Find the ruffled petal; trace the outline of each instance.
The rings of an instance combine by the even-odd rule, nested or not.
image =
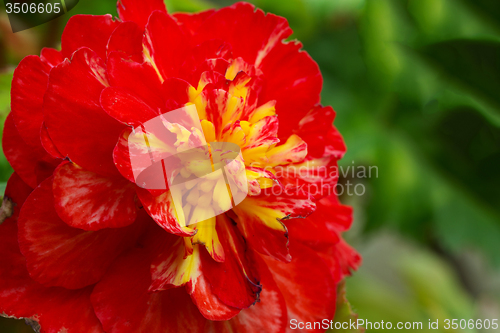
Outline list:
[[[160,113],[158,110],[164,107],[164,102],[161,97],[161,81],[155,70],[148,61],[143,63],[143,64],[131,61],[121,52],[111,52],[108,58],[107,71],[110,85],[112,86],[125,88],[129,91],[132,92],[140,98],[156,111]]]
[[[173,17],[163,12],[155,11],[151,15],[147,24],[143,42],[146,61],[151,64],[158,74],[162,81],[177,74],[184,60],[184,54],[189,47],[190,41],[177,24]]]
[[[299,322],[319,322],[325,319],[331,319],[334,317],[336,304],[336,285],[331,275],[328,267],[325,263],[314,251],[299,243],[292,243],[290,248],[293,260],[288,264],[266,258],[264,258],[273,275],[273,276],[285,299],[288,311],[288,321],[295,319]],[[301,330],[304,332],[323,332],[323,330]],[[293,332],[289,328],[287,331]]]
[[[64,59],[62,55],[61,51],[55,49],[49,48],[43,48],[40,53],[40,57],[43,62],[51,66],[52,67],[54,67],[61,63]]]
[[[143,48],[142,43],[143,29],[133,22],[123,22],[118,25],[111,35],[107,45],[107,57],[112,52],[121,52],[126,55],[130,57],[130,59],[136,62],[141,63],[143,62]]]
[[[308,153],[312,156],[317,158],[323,156],[325,150],[327,135],[332,126],[335,117],[335,113],[332,107],[324,107],[317,105],[308,112],[300,121],[297,128],[293,131],[308,143]]]
[[[259,97],[259,102],[264,103],[272,100],[276,100],[276,112],[280,118],[279,139],[286,139],[293,131],[297,126],[299,122],[320,100],[320,94],[322,87],[322,77],[317,63],[304,51],[300,51],[302,44],[291,42],[286,43],[279,43],[267,55],[262,61],[259,67],[265,75],[266,83]]]
[[[40,131],[40,137],[42,145],[46,152],[55,159],[60,159],[60,160],[64,159],[64,157],[58,150],[51,138],[46,127],[45,123],[42,123],[42,125]]]
[[[167,14],[167,10],[163,0],[147,0],[143,1],[125,0],[118,0],[117,5],[117,9],[119,16],[122,21],[133,21],[143,30],[148,21],[149,17],[153,11],[159,11]]]
[[[188,251],[185,246],[185,242],[190,242],[189,238],[178,237],[164,232],[158,232],[155,241],[159,244],[157,254],[153,259],[151,269],[152,283],[149,290],[152,291],[166,290],[173,287],[185,286],[189,281],[197,279],[201,275],[200,267],[201,263],[199,253],[199,247],[196,246]]]
[[[17,220],[20,210],[23,205],[25,200],[33,190],[30,186],[23,181],[15,171],[10,177],[7,183],[4,196],[3,201],[9,200],[12,205],[12,208],[10,216],[5,216],[9,219],[6,220],[18,221]]]
[[[31,189],[14,173],[8,181],[5,198],[9,198],[15,203],[13,216],[0,225],[0,268],[0,313],[12,317],[30,319],[42,326],[42,332],[60,332],[64,330],[79,333],[104,333],[90,303],[90,294],[92,287],[79,290],[69,290],[57,287],[44,287],[31,279],[26,268],[26,261],[19,249],[16,219],[18,212]]]
[[[182,13],[182,12],[171,14],[174,16],[178,23],[185,33],[191,35],[195,34],[198,30],[200,25],[209,17],[216,12],[213,8],[209,10],[204,11],[197,13]]]
[[[131,92],[124,88],[116,87],[108,87],[103,90],[101,94],[100,100],[102,108],[112,117],[119,121],[131,126],[136,127],[158,115],[151,107]]]
[[[142,227],[141,223],[136,223],[128,227],[116,229],[108,229],[97,231],[85,231],[70,227],[59,218],[54,208],[52,189],[52,179],[48,178],[37,187],[26,201],[21,211],[19,219],[19,243],[23,254],[27,260],[27,265],[30,276],[38,282],[48,286],[60,286],[70,289],[78,289],[96,283],[104,274],[109,266],[118,255],[136,242]]]
[[[41,146],[40,139],[40,128],[43,121],[43,99],[47,86],[49,74],[52,66],[44,62],[37,56],[31,55],[22,60],[14,72],[11,91],[11,108],[14,113],[14,119],[19,133],[25,142],[29,145],[37,148]]]
[[[150,293],[148,289],[151,283],[150,270],[150,262],[147,251],[138,249],[130,252],[120,257],[109,270],[106,275],[95,287],[91,297],[92,303],[98,317],[103,324],[105,331],[111,333],[142,332],[155,333],[200,332],[206,321],[201,315],[189,297],[184,288],[170,289],[166,291]]]
[[[286,19],[272,14],[266,14],[261,10],[248,3],[240,2],[231,6],[223,8],[209,17],[198,27],[195,39],[197,44],[203,41],[211,39],[220,39],[229,42],[232,46],[235,56],[242,56],[247,62],[259,64],[276,45],[281,43],[281,41],[291,35],[292,31],[288,24]]]
[[[225,214],[217,216],[216,231],[224,249],[225,253],[225,258],[224,262],[217,262],[204,250],[200,251],[201,265],[201,272],[210,284],[212,292],[225,304],[231,307],[242,309],[247,308],[256,302],[262,289],[260,282],[260,277],[254,263],[254,259],[252,253],[247,250],[245,241],[239,232],[234,226],[227,216]]]
[[[120,228],[131,224],[136,220],[135,185],[121,177],[117,178],[104,177],[83,169],[72,163],[64,163],[57,168],[54,174],[53,189],[55,208],[60,218],[71,227],[87,230],[97,230],[105,228]]]
[[[280,261],[289,262],[291,259],[288,249],[288,232],[283,221],[293,218],[303,218],[308,216],[315,208],[315,204],[309,195],[299,190],[295,190],[291,193],[286,193],[282,187],[276,185],[265,190],[258,196],[254,196],[248,197],[237,206],[233,210],[238,217],[237,224],[239,229],[252,248],[262,254],[270,256]]]
[[[15,126],[13,112],[7,116],[4,126],[2,143],[3,151],[10,164],[22,180],[27,184],[33,188],[40,182],[50,176],[60,160],[55,159],[46,153],[41,147],[38,149],[34,147],[27,145],[21,137]]]
[[[195,281],[191,281],[186,288],[193,302],[198,308],[202,315],[209,320],[216,320],[218,321],[231,319],[239,313],[240,309],[229,306],[224,303],[213,293],[211,285],[202,273]]]
[[[270,272],[267,266],[260,257],[258,258],[260,276],[262,280],[263,289],[260,295],[260,300],[255,305],[243,310],[236,316],[229,321],[209,322],[205,331],[207,333],[229,333],[233,332],[244,333],[258,333],[262,332],[275,333],[284,333],[288,325],[287,316],[287,309],[284,297],[279,289]]]
[[[102,60],[106,60],[107,51],[106,50],[110,36],[120,23],[119,21],[114,21],[111,14],[98,16],[94,15],[75,15],[70,18],[65,28],[61,38],[61,44],[62,54],[64,58],[72,59],[72,56],[74,52],[83,47],[91,48]]]
[[[99,101],[101,92],[108,84],[104,64],[92,50],[85,48],[76,51],[71,61],[67,60],[52,70],[50,74],[49,83],[44,102],[45,123],[51,138],[63,156],[68,156],[75,163],[90,171],[107,176],[118,175],[118,171],[114,165],[112,158],[113,149],[124,126],[103,111]]]

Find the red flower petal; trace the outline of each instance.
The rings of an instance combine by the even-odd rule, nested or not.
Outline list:
[[[254,196],[248,197],[232,210],[238,215],[238,227],[251,247],[258,252],[272,257],[280,261],[289,262],[291,259],[288,249],[288,232],[283,222],[285,220],[296,217],[305,217],[315,210],[315,204],[309,195],[296,190],[297,193],[286,193],[284,189],[276,185],[270,188],[263,190],[259,196]]]
[[[136,220],[135,186],[121,177],[117,178],[102,177],[92,172],[83,169],[72,163],[64,163],[57,168],[54,174],[53,189],[55,208],[60,218],[70,226],[85,230],[97,230],[105,228],[120,228],[131,224]]]
[[[58,162],[46,153],[42,148],[38,149],[27,145],[19,134],[14,123],[12,112],[7,117],[4,126],[2,144],[4,154],[11,165],[22,180],[27,184],[33,188],[37,186],[39,182],[50,176]]]
[[[238,314],[241,310],[229,306],[222,302],[213,292],[210,284],[204,275],[200,275],[196,281],[192,282],[186,287],[194,303],[198,308],[201,313],[206,319],[219,321],[222,320],[229,320]]]
[[[37,56],[31,55],[22,60],[14,72],[11,91],[11,107],[14,114],[15,123],[20,135],[28,145],[41,148],[40,137],[40,128],[43,121],[43,99],[47,86],[49,73],[52,67],[44,62]]]
[[[198,30],[200,25],[209,17],[216,12],[213,8],[209,10],[204,11],[197,13],[174,13],[173,15],[184,32],[190,34],[188,35],[193,35]]]
[[[168,78],[163,82],[162,87],[162,94],[163,98],[166,102],[167,110],[174,110],[184,106],[185,104],[189,102],[189,91],[192,86],[187,82],[181,79],[177,78]]]
[[[189,47],[189,40],[177,24],[173,17],[163,12],[155,11],[151,15],[147,24],[143,42],[146,53],[146,58],[149,57],[149,61],[157,71],[159,76],[164,80],[175,75],[179,70],[184,60],[184,53]]]
[[[199,247],[196,247],[191,253],[187,253],[186,249],[185,242],[191,242],[190,238],[183,238],[175,236],[165,232],[157,231],[153,242],[158,244],[157,256],[153,258],[151,269],[152,283],[149,289],[151,291],[165,290],[174,287],[185,286],[191,279],[196,280],[200,273],[200,268]]]
[[[44,101],[45,123],[51,138],[63,156],[68,156],[74,162],[86,169],[102,175],[110,176],[119,174],[112,160],[112,151],[124,126],[108,115],[102,109],[99,101],[101,92],[106,85],[108,85],[105,71],[104,64],[91,49],[84,48],[75,52],[71,61],[67,60],[52,70],[49,79],[49,84]]]
[[[37,187],[26,201],[21,211],[19,219],[19,241],[22,252],[27,260],[27,266],[32,278],[41,283],[48,286],[60,286],[70,289],[77,289],[90,285],[99,281],[115,258],[128,247],[133,245],[139,235],[141,224],[137,223],[125,228],[94,231],[85,231],[70,227],[59,218],[54,209],[52,189],[52,179],[48,178]]]
[[[42,328],[42,332],[56,333],[65,330],[77,333],[103,333],[101,325],[94,312],[90,303],[90,293],[92,288],[88,288],[74,291],[56,287],[47,288],[37,283],[30,278],[27,270],[25,259],[19,250],[15,215],[0,226],[0,268],[0,313],[9,316],[19,318],[30,318],[38,322]],[[15,211],[21,206],[30,189],[17,175],[13,174],[7,185],[6,196],[10,197],[17,205]]]
[[[332,107],[324,107],[317,105],[306,114],[300,121],[297,128],[293,131],[302,138],[308,145],[308,154],[314,157],[322,157],[325,151],[325,147],[327,143],[327,138],[328,132],[332,129],[332,125],[335,117],[335,113]]]
[[[284,39],[291,35],[292,31],[289,26],[285,18],[270,14],[265,15],[263,11],[248,3],[241,2],[228,7],[223,8],[206,19],[198,29],[195,39],[198,44],[203,41],[211,39],[220,39],[230,43],[233,49],[235,56],[240,56],[250,63],[256,63],[258,66],[264,57],[278,44]]]
[[[128,143],[128,138],[133,129],[125,128],[122,132],[117,143],[113,152],[113,158],[115,165],[119,171],[122,175],[124,177],[130,181],[135,183],[135,179],[134,174],[132,167]]]
[[[123,53],[117,52],[112,52],[109,56],[107,64],[107,68],[110,85],[113,86],[126,88],[142,99],[145,102],[155,110],[157,110],[164,107],[164,103],[161,97],[161,84],[160,79],[152,66],[146,62],[143,64],[137,63],[123,58]]]
[[[106,60],[106,49],[110,36],[120,23],[117,21],[113,21],[112,15],[108,14],[100,16],[90,15],[76,15],[71,17],[68,22],[61,37],[61,44],[62,54],[64,58],[72,59],[72,53],[83,47],[87,47],[93,50],[102,60]]]
[[[285,301],[266,264],[265,264],[259,256],[258,260],[259,266],[259,270],[262,280],[263,289],[260,295],[260,301],[247,309],[242,310],[239,314],[230,320],[225,322],[210,322],[206,333],[230,333],[234,332],[243,333],[258,333],[262,332],[275,333],[284,333],[288,327],[287,316],[287,310]]]
[[[266,84],[259,98],[262,104],[271,100],[276,100],[276,111],[279,117],[280,121],[279,135],[280,139],[286,139],[297,126],[299,122],[309,110],[320,101],[320,94],[322,87],[322,77],[317,63],[305,52],[300,50],[303,45],[299,43],[290,42],[286,43],[278,43],[267,55],[262,61],[259,67],[264,74],[266,80]]]
[[[108,87],[103,90],[101,94],[100,100],[102,108],[112,117],[121,122],[136,127],[158,115],[150,106],[125,88],[115,87]]]
[[[335,313],[336,299],[336,286],[334,281],[326,264],[314,251],[299,243],[293,243],[290,248],[293,259],[290,263],[282,263],[268,258],[264,258],[273,274],[273,276],[285,299],[288,311],[288,320],[296,319],[299,322],[318,322],[324,319],[333,319]],[[321,332],[324,330],[313,330],[313,332]]]
[[[127,0],[118,0],[117,5],[117,9],[119,16],[122,21],[133,21],[143,29],[148,21],[149,17],[153,11],[160,11],[167,14],[167,10],[163,0],[145,0],[141,1]]]
[[[143,30],[136,23],[132,22],[124,22],[119,24],[117,28],[113,32],[110,37],[107,46],[107,57],[112,52],[116,51],[121,52],[130,57],[130,59],[136,62],[141,63],[143,62],[143,49],[142,42]]]
[[[150,216],[154,219],[157,224],[169,232],[181,236],[193,236],[196,231],[180,224],[176,216],[174,205],[169,191],[157,196],[151,194],[147,189],[137,188],[137,194],[144,207]]]
[[[150,270],[150,261],[145,250],[135,250],[119,258],[109,270],[105,277],[95,287],[91,297],[92,303],[96,313],[103,325],[105,331],[111,333],[142,332],[155,333],[200,332],[206,322],[189,298],[184,288],[170,289],[166,291],[151,293],[147,291],[151,283]]]
[[[20,210],[26,199],[33,190],[33,189],[24,182],[15,171],[10,177],[7,183],[3,200],[9,199],[13,204],[13,212],[8,220],[12,220],[16,221],[19,214]]]
[[[40,139],[43,147],[47,152],[51,156],[56,159],[64,159],[64,156],[60,153],[50,137],[50,136],[46,127],[45,123],[42,123],[41,129],[40,132]]]
[[[41,51],[40,56],[41,60],[52,67],[54,67],[61,63],[64,59],[61,52],[55,49],[49,48],[43,48]]]
[[[253,255],[247,250],[245,241],[239,232],[225,214],[217,216],[216,230],[225,252],[225,262],[217,262],[204,250],[200,250],[201,266],[202,273],[210,284],[212,292],[225,304],[231,307],[242,309],[247,308],[257,301],[262,288],[257,270],[253,263]],[[203,301],[198,299],[198,303]]]

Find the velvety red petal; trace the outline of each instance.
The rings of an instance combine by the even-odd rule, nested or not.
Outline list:
[[[102,108],[112,117],[121,122],[136,127],[158,115],[158,113],[138,97],[131,92],[124,88],[116,87],[108,87],[102,91],[100,99]]]
[[[163,98],[166,102],[166,106],[167,110],[174,110],[182,107],[190,101],[189,95],[189,91],[192,86],[188,82],[178,78],[168,78],[163,82],[162,87],[162,94]]]
[[[298,190],[295,190],[291,193],[286,193],[285,190],[277,185],[262,191],[261,195],[248,197],[232,210],[238,215],[238,227],[248,243],[252,248],[262,254],[270,256],[280,261],[289,262],[291,259],[288,249],[288,232],[283,221],[293,218],[303,218],[309,215],[315,208],[315,204],[309,195]]]
[[[120,228],[131,224],[136,220],[135,185],[120,177],[111,178],[101,176],[89,171],[84,170],[73,163],[64,163],[58,167],[54,173],[53,189],[55,208],[60,218],[70,226],[85,230],[97,230],[105,228]]]
[[[201,250],[200,256],[202,262],[201,267],[202,273],[210,284],[212,292],[224,303],[229,306],[240,309],[248,308],[258,300],[262,287],[257,269],[254,265],[254,259],[252,253],[247,250],[245,241],[237,229],[225,214],[217,216],[216,229],[218,235],[225,252],[225,262],[217,262],[211,258],[207,251]]]
[[[336,233],[329,230],[325,222],[318,213],[318,216],[315,212],[305,219],[294,219],[287,222],[285,224],[289,233],[289,237],[297,241],[299,241],[321,251],[325,248],[337,243],[339,241],[339,237]]]
[[[2,143],[3,151],[10,164],[22,180],[27,184],[33,188],[37,186],[39,182],[50,176],[57,165],[59,161],[48,155],[40,146],[40,149],[27,145],[17,131],[13,118],[13,113],[10,113],[7,117],[4,126]]]
[[[325,263],[314,251],[299,243],[292,243],[290,249],[293,259],[291,263],[284,263],[270,259],[264,258],[272,272],[273,276],[285,299],[288,311],[288,321],[295,319],[299,322],[319,322],[325,319],[333,319],[335,313],[336,301],[336,285],[331,275],[328,267]],[[301,330],[304,332],[322,332],[325,330]],[[289,327],[287,331],[293,332]]]
[[[147,0],[143,1],[125,0],[118,0],[117,5],[117,9],[119,16],[122,21],[132,21],[136,23],[141,29],[144,29],[152,12],[157,10],[167,14],[167,10],[163,0]]]
[[[43,99],[47,86],[49,73],[52,67],[44,62],[37,56],[32,55],[24,58],[19,64],[14,73],[11,91],[11,108],[14,113],[14,119],[20,135],[29,146],[40,147],[40,128],[43,121]]]
[[[351,275],[353,270],[357,270],[362,262],[362,258],[359,253],[342,239],[341,239],[339,243],[337,244],[336,249],[337,255],[343,275],[343,277]]]
[[[134,93],[155,110],[160,109],[164,107],[164,103],[161,97],[161,82],[159,77],[153,67],[147,62],[141,64],[124,58],[123,54],[119,52],[111,52],[108,58],[107,67],[110,85],[113,86],[125,88]]]
[[[195,281],[191,282],[186,288],[192,299],[201,313],[206,319],[219,321],[222,320],[228,320],[237,315],[240,311],[240,309],[228,306],[224,303],[213,293],[211,285],[207,280],[204,275],[200,275]]]
[[[327,135],[325,150],[325,153],[333,156],[338,159],[342,158],[346,151],[346,147],[342,136],[338,130],[333,126],[332,126]]]
[[[107,53],[108,57],[111,52],[121,52],[130,57],[130,59],[136,62],[141,63],[143,62],[143,48],[142,43],[143,29],[133,22],[124,22],[119,24],[117,28],[112,33],[108,42],[107,49]]]
[[[286,139],[296,128],[299,122],[320,100],[320,94],[322,87],[322,77],[317,63],[304,51],[300,51],[302,44],[294,42],[287,43],[278,43],[267,55],[262,61],[259,67],[264,74],[266,82],[262,92],[259,97],[260,103],[265,103],[271,100],[276,100],[276,111],[280,119],[279,138]]]
[[[95,287],[91,297],[95,312],[103,324],[105,331],[111,333],[142,332],[155,333],[200,332],[205,323],[205,319],[201,315],[196,307],[190,299],[184,288],[179,288],[153,293],[147,292],[151,283],[150,270],[150,262],[146,250],[135,250],[119,258],[109,270],[105,277]]]
[[[124,177],[130,181],[135,183],[135,179],[131,161],[128,143],[128,138],[133,129],[125,128],[121,134],[113,152],[113,158],[115,165],[119,171],[122,175]]]
[[[94,312],[90,302],[90,294],[92,287],[79,290],[69,290],[57,287],[44,287],[30,278],[26,267],[26,261],[19,249],[17,233],[16,214],[0,225],[0,272],[0,313],[11,317],[32,319],[40,324],[43,332],[56,333],[66,330],[78,333],[103,333],[101,325]],[[6,196],[16,203],[15,212],[22,206],[23,201],[31,189],[14,173],[9,180],[6,191]]]
[[[352,224],[353,218],[353,211],[352,207],[341,204],[338,199],[336,195],[332,195],[318,200],[317,205],[317,209],[314,214],[315,217],[325,223],[330,231],[340,233],[349,230]]]
[[[276,167],[278,178],[285,187],[290,188],[298,187],[309,193],[317,199],[319,199],[336,193],[336,187],[339,175],[337,162],[337,158],[325,152],[325,156],[318,158],[308,155],[304,161],[295,164],[280,166]]]
[[[324,107],[317,105],[306,114],[300,121],[296,129],[293,132],[300,136],[308,145],[308,154],[316,158],[321,157],[324,155],[327,137],[333,123],[335,117],[335,113],[332,107]]]
[[[67,60],[52,70],[50,74],[49,83],[44,102],[45,123],[51,138],[63,156],[68,156],[74,162],[86,169],[102,175],[118,175],[118,171],[113,163],[112,154],[115,145],[124,126],[103,111],[99,101],[101,92],[108,84],[104,64],[92,50],[84,48],[75,52],[71,61]]]
[[[218,60],[224,60],[229,61],[232,57],[232,50],[231,45],[226,42],[219,40],[208,40],[192,48],[188,54],[188,56],[184,61],[179,74],[180,77],[186,80],[192,85],[196,87],[200,79],[201,74],[205,71],[213,69],[206,66],[209,63]],[[227,68],[227,63],[221,74],[224,75]]]
[[[23,181],[15,171],[10,177],[7,183],[3,200],[9,199],[13,205],[13,209],[12,214],[9,219],[16,221],[19,214],[20,210],[26,199],[33,190],[30,186]]]
[[[189,47],[190,40],[183,32],[177,24],[173,17],[163,12],[155,11],[151,15],[147,24],[143,42],[146,53],[146,57],[156,69],[163,80],[176,75],[177,74],[184,60],[184,54]]]
[[[247,309],[242,310],[237,316],[228,321],[222,322],[210,322],[205,332],[208,333],[229,333],[233,332],[246,333],[258,333],[262,332],[275,333],[284,333],[288,327],[287,314],[287,309],[285,300],[271,274],[267,266],[259,256],[258,258],[259,270],[262,281],[263,289],[260,295],[260,301]]]
[[[40,137],[42,145],[46,152],[51,156],[56,159],[64,159],[64,156],[60,153],[50,137],[46,126],[43,122],[40,131]]]
[[[209,10],[204,11],[197,13],[175,13],[171,15],[174,16],[178,23],[185,33],[192,35],[198,30],[200,25],[209,17],[216,12],[213,8]]]
[[[28,270],[34,280],[47,286],[60,286],[70,289],[78,289],[98,282],[115,258],[127,248],[135,243],[142,226],[140,222],[128,227],[116,229],[108,229],[96,231],[85,231],[70,227],[59,218],[54,208],[52,189],[52,179],[50,178],[40,184],[27,199],[21,211],[19,219],[19,241],[22,253],[26,257]]]
[[[61,51],[55,49],[49,48],[43,48],[40,53],[40,57],[43,62],[51,66],[52,67],[54,67],[61,63],[64,59],[62,55]]]
[[[70,18],[65,28],[61,38],[61,44],[62,54],[64,58],[71,59],[74,52],[83,47],[87,47],[93,50],[101,59],[106,60],[106,49],[110,36],[120,23],[119,21],[114,21],[112,15],[108,14],[100,16],[90,15],[75,15]]]
[[[353,270],[354,271],[358,269],[362,262],[362,258],[356,250],[354,249],[341,238],[340,238],[339,242],[327,248],[321,248],[321,250],[317,251],[317,246],[311,246],[311,248],[317,252],[320,257],[327,263],[334,279],[337,283],[346,277],[351,275]]]
[[[235,56],[242,56],[247,62],[259,64],[276,45],[281,43],[281,41],[291,35],[292,31],[285,18],[270,14],[266,14],[261,10],[248,3],[242,2],[223,8],[209,17],[199,26],[195,40],[197,43],[211,39],[221,39],[231,44]]]

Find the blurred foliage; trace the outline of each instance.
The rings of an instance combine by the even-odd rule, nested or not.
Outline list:
[[[471,251],[481,254],[470,261],[484,257],[494,268],[500,265],[500,7],[497,0],[253,0],[256,5],[267,11],[287,17],[294,32],[292,38],[298,38],[320,66],[324,79],[322,103],[333,106],[337,112],[335,124],[344,136],[349,151],[341,162],[342,166],[377,166],[378,178],[344,179],[363,184],[368,191],[361,197],[342,197],[343,201],[355,206],[356,220],[350,240],[362,250],[366,266],[347,283],[349,298],[361,317],[371,320],[409,321],[447,318],[478,318],[474,306],[482,295],[499,297],[500,291],[479,287],[477,275],[495,274],[483,267],[479,271],[462,256]],[[5,73],[0,78],[0,110],[4,120],[8,105],[8,84],[13,66],[26,54],[35,53],[43,46],[58,46],[61,31],[71,14],[116,14],[115,1],[83,0],[67,15],[31,30],[13,35],[6,32],[5,17],[0,17],[1,41],[0,65]],[[170,11],[195,11],[232,4],[232,0],[165,0]],[[370,256],[372,250],[366,243],[388,242],[383,233],[387,229],[402,235],[388,253],[375,252],[382,257]],[[0,178],[4,182],[12,170],[0,159]],[[388,269],[391,274],[369,269],[370,262]],[[416,244],[405,248],[407,241]]]

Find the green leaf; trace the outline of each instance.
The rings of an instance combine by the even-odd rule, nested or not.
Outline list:
[[[493,41],[463,40],[451,40],[430,45],[422,49],[421,53],[424,57],[438,68],[452,81],[466,89],[475,96],[484,99],[494,106],[497,112],[500,113],[500,43]]]
[[[491,23],[496,23],[500,29],[499,21],[500,23],[500,8],[498,0],[463,0],[465,4],[474,9],[481,14],[481,16],[488,18]]]

